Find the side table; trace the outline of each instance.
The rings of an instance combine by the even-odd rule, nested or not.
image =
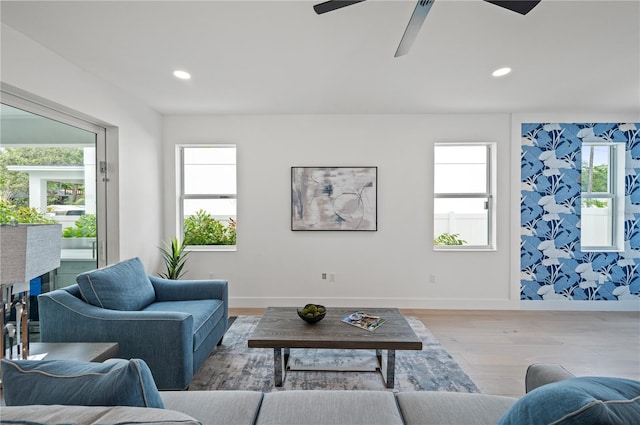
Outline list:
[[[115,342],[98,343],[80,342],[65,343],[41,342],[34,342],[29,344],[29,356],[34,355],[47,353],[43,360],[73,360],[95,362],[102,362],[108,359],[116,356],[119,350],[119,344]]]

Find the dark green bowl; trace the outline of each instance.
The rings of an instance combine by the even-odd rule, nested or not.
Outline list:
[[[316,304],[307,304],[304,308],[298,308],[297,311],[299,317],[308,323],[313,324],[318,322],[322,320],[326,315],[327,310],[324,306]],[[313,317],[309,317],[305,315],[302,313],[303,309],[308,307],[312,305],[314,305],[318,308],[321,308],[325,311]]]

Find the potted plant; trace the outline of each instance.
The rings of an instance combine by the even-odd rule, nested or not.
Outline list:
[[[188,252],[184,250],[185,242],[179,243],[178,239],[174,237],[170,244],[163,241],[164,247],[160,248],[166,269],[166,273],[159,273],[159,276],[166,279],[176,280],[181,278],[186,273],[183,269],[186,263],[187,256]]]

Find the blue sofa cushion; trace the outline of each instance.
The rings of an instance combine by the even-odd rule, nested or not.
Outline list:
[[[165,408],[147,363],[140,359],[123,360],[119,358],[102,363],[96,363],[66,360],[35,361],[2,359],[2,372],[5,402],[7,406],[40,405],[50,405],[54,404],[92,406],[129,406]]]
[[[577,377],[545,385],[532,391],[521,398],[503,415],[498,424],[502,425],[521,424],[536,425],[540,424],[571,425],[586,425],[593,424],[604,425],[640,423],[640,381],[608,377]]]
[[[135,311],[141,310],[155,300],[155,291],[140,259],[136,257],[116,264],[99,269],[79,274],[76,278],[83,298],[88,303],[98,307],[112,310]]]
[[[193,315],[193,351],[196,351],[224,316],[224,303],[220,300],[205,299],[206,300],[170,301],[152,303],[143,310],[146,311],[156,311],[160,312],[165,311],[181,312]]]

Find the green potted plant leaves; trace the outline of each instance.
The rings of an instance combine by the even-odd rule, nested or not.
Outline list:
[[[175,280],[179,279],[187,272],[182,270],[186,263],[188,252],[184,250],[185,245],[184,241],[180,244],[177,238],[173,238],[170,244],[163,242],[164,247],[160,248],[166,269],[166,273],[159,273],[160,277],[167,279]]]
[[[29,289],[29,282],[20,281],[20,283],[15,283],[15,268],[5,267],[6,264],[13,263],[15,259],[20,257],[19,251],[22,257],[27,263],[34,262],[26,267],[34,272],[33,268],[51,270],[60,266],[61,235],[62,226],[55,221],[48,218],[34,208],[14,206],[8,199],[0,198],[0,262],[3,266],[0,270],[0,280],[4,283],[12,279],[14,294]],[[25,271],[24,264],[20,268]]]
[[[39,212],[34,208],[24,207],[25,206],[19,207],[12,204],[7,200],[3,199],[0,199],[0,224],[57,224],[57,222],[47,217],[43,214]]]

